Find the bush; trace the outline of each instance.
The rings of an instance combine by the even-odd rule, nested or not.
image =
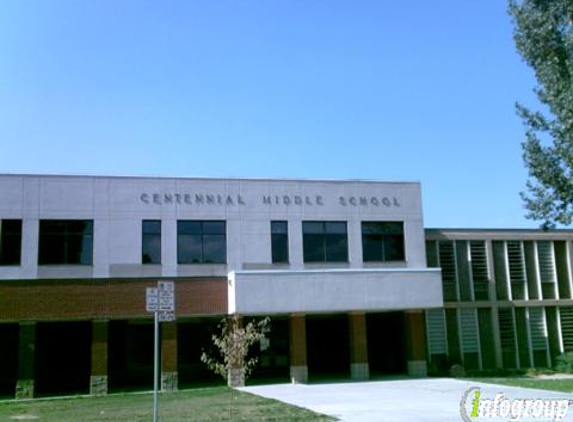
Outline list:
[[[557,372],[566,373],[573,373],[573,352],[568,352],[558,356],[555,363],[554,367]]]
[[[455,364],[450,367],[449,374],[451,377],[458,378],[464,377],[466,376],[466,372],[463,366],[459,364]]]

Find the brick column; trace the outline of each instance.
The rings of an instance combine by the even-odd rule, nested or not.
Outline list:
[[[425,319],[424,312],[420,310],[414,311],[406,311],[405,314],[406,336],[407,360],[408,374],[412,376],[423,377],[427,376],[426,347],[426,338]]]
[[[177,341],[177,322],[164,322],[161,327],[161,391],[176,391],[178,388],[178,369],[177,356],[178,352]]]
[[[108,391],[108,321],[102,320],[92,322],[91,366],[90,387],[90,395],[106,395]]]
[[[351,378],[355,380],[365,380],[369,379],[369,369],[367,345],[366,317],[364,313],[352,313],[348,315],[349,327],[350,354],[351,370]]]
[[[35,379],[34,375],[35,369],[35,353],[36,331],[36,326],[35,322],[26,322],[20,323],[19,330],[19,350],[18,373],[18,377],[15,395],[16,399],[28,399],[34,397],[34,389]]]
[[[290,360],[290,375],[292,383],[306,383],[308,380],[307,353],[306,336],[306,322],[304,314],[290,315],[289,334]]]

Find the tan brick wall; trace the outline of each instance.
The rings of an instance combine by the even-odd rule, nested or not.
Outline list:
[[[161,342],[162,372],[177,372],[177,326],[176,322],[169,322],[167,323],[163,323],[161,327],[162,332],[161,334],[162,340]]]
[[[89,319],[128,318],[145,317],[150,315],[145,311],[145,288],[157,286],[157,279],[88,279],[86,280],[35,280],[1,281],[0,286],[0,322],[21,321],[35,321]],[[178,317],[197,315],[215,315],[227,313],[227,280],[223,278],[188,278],[186,279],[176,279],[176,312]]]
[[[91,367],[91,376],[107,376],[108,370],[108,325],[107,321],[94,321],[92,324]]]
[[[414,361],[426,359],[426,338],[425,319],[423,311],[407,311],[405,312],[407,339],[406,340],[408,360]]]
[[[351,363],[367,363],[368,361],[367,343],[366,322],[366,317],[364,313],[357,314],[348,314],[349,322],[350,355]]]
[[[307,365],[306,324],[305,315],[290,315],[290,325],[289,329],[290,333],[290,366],[303,366]]]

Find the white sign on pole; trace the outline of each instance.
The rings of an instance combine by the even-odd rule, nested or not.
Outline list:
[[[151,312],[153,312],[159,310],[159,292],[157,288],[147,288],[146,291],[146,311]]]
[[[159,311],[158,315],[159,321],[160,322],[172,322],[176,320],[175,314],[174,312],[166,311]]]

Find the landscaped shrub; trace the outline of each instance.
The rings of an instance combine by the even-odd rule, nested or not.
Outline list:
[[[555,363],[554,367],[557,372],[566,373],[573,373],[573,352],[568,352],[558,356]]]

